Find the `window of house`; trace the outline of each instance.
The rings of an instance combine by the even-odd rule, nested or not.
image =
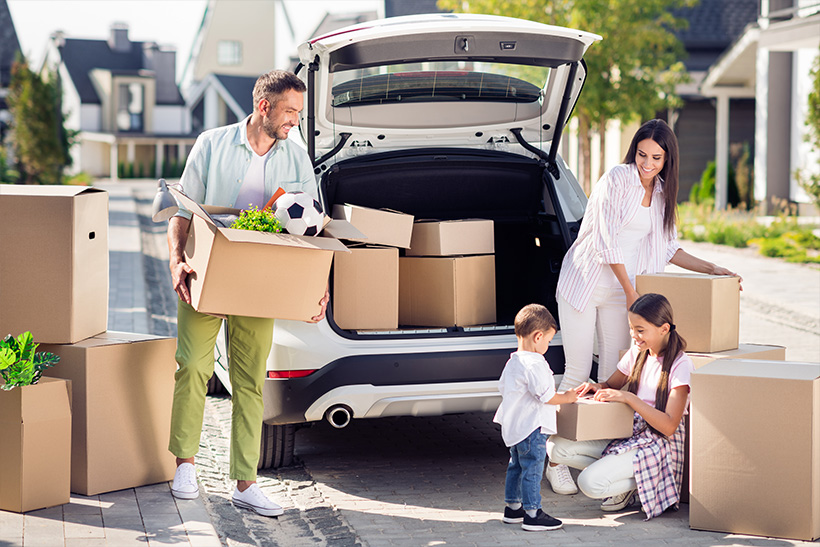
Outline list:
[[[117,108],[117,128],[121,131],[125,131],[140,132],[144,130],[144,89],[142,84],[136,83],[129,83],[127,84],[120,84],[118,87],[119,98]]]
[[[225,40],[218,42],[217,60],[219,65],[228,66],[240,65],[242,62],[242,42]]]

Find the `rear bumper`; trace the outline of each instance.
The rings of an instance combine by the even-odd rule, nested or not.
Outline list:
[[[279,379],[266,379],[264,387],[265,410],[264,421],[270,424],[292,424],[321,420],[328,409],[337,405],[345,405],[351,409],[354,418],[415,415],[437,415],[462,412],[494,410],[500,402],[497,381],[510,354],[515,348],[489,350],[427,353],[415,353],[349,356],[333,361],[311,375],[301,378]],[[564,368],[563,347],[556,345],[549,348],[547,360]]]

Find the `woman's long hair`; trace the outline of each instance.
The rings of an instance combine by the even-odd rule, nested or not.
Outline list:
[[[638,143],[646,139],[650,139],[656,142],[665,152],[665,164],[658,176],[663,180],[662,185],[664,193],[664,230],[668,235],[672,232],[676,223],[676,204],[679,181],[679,155],[677,138],[669,126],[662,119],[653,119],[643,124],[634,135],[623,162],[625,164],[635,164]]]
[[[672,365],[686,348],[686,342],[678,333],[674,325],[671,304],[662,294],[648,293],[639,297],[632,305],[628,311],[638,315],[651,324],[658,327],[668,324],[670,328],[667,345],[658,355],[662,358],[662,369],[655,396],[655,408],[665,413],[669,392],[669,376]],[[649,349],[640,352],[625,385],[624,390],[637,394],[643,367],[646,361]]]

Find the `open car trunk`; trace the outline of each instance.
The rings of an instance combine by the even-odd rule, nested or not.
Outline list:
[[[494,223],[496,298],[496,326],[512,329],[515,314],[524,305],[535,302],[544,304],[557,317],[555,293],[562,258],[568,249],[546,185],[551,183],[543,162],[511,153],[468,149],[423,149],[414,151],[388,152],[351,159],[335,164],[323,175],[322,184],[328,210],[335,204],[351,204],[374,208],[391,209],[412,215],[417,219],[453,220],[460,219],[491,219]],[[444,336],[470,333],[470,327],[451,327],[446,329],[435,328]],[[356,336],[355,332],[337,329],[343,336]],[[419,330],[415,326],[406,328],[406,336]],[[385,335],[403,335],[401,324],[399,330]]]

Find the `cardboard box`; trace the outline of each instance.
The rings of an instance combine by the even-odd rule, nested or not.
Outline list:
[[[697,369],[692,376],[690,528],[705,530],[805,540],[810,541],[820,537],[820,363],[719,359]]]
[[[669,301],[672,307],[676,327],[681,335],[686,340],[688,351],[712,353],[739,348],[739,279],[735,277],[697,274],[673,273],[660,273],[649,275],[638,275],[636,279],[636,289],[639,294],[656,293],[664,295]]]
[[[712,353],[687,352],[687,355],[692,359],[695,369],[697,369],[709,363],[718,359],[747,359],[777,361],[784,361],[786,348],[782,346],[747,344],[739,344],[739,347],[736,349]]]
[[[284,233],[277,234],[218,227],[203,208],[176,190],[170,189],[180,204],[193,213],[185,253],[187,262],[196,272],[188,277],[193,307],[203,313],[273,318],[308,321],[322,311],[319,303],[325,294],[334,251],[348,251],[335,237],[362,235],[344,220],[331,221],[317,237],[296,236]]]
[[[404,248],[410,247],[411,237],[413,229],[413,216],[395,211],[376,209],[347,204],[335,204],[332,209],[332,218],[337,219],[343,219],[350,223],[362,233],[364,237],[345,238],[353,241]]]
[[[399,324],[407,325],[439,327],[464,326],[494,323],[496,319],[495,265],[494,255],[480,255],[459,257],[403,257],[399,259]]]
[[[494,239],[493,220],[467,219],[465,220],[437,221],[418,221],[414,223],[412,239],[409,248],[406,253],[407,256],[444,256],[494,254]]]
[[[31,331],[36,342],[72,343],[105,331],[107,327],[109,275],[108,234],[108,193],[100,189],[76,186],[41,186],[0,184],[0,227],[4,258],[0,262],[0,336]]]
[[[174,385],[176,339],[140,334],[107,332],[72,345],[41,345],[39,350],[53,352],[61,357],[60,363],[46,371],[49,376],[71,379],[73,388],[73,433],[71,437],[71,491],[83,495],[91,495],[172,480],[175,470],[175,458],[168,450],[171,410]]]
[[[332,314],[335,322],[341,329],[370,329],[389,330],[398,328],[399,284],[398,249],[393,247],[350,247],[350,253],[341,253],[335,257],[334,265],[333,300]]]
[[[69,381],[42,377],[36,385],[14,388],[8,391],[0,390],[0,472],[0,510],[12,511],[20,513],[70,503],[71,437],[71,386]]]
[[[557,435],[570,440],[577,441],[624,438],[631,437],[633,430],[634,411],[625,403],[596,401],[590,398],[581,398],[574,403],[560,405],[557,414]]]

